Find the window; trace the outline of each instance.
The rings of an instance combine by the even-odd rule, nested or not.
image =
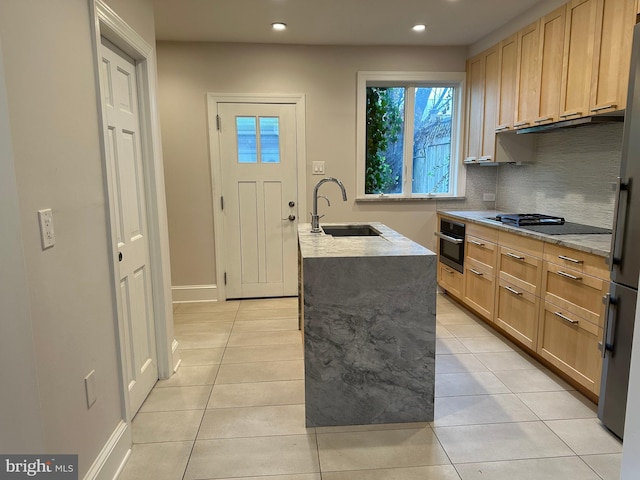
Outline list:
[[[238,116],[236,119],[236,126],[238,150],[238,163],[258,163],[258,158],[260,158],[260,163],[280,163],[280,156],[279,117],[259,117],[259,136],[256,132],[257,124],[256,117],[250,117]]]
[[[414,73],[358,72],[358,143],[357,147],[358,163],[358,199],[455,197],[464,195],[464,180],[460,166],[462,103],[464,73]]]

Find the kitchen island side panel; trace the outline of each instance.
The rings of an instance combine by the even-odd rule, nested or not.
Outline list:
[[[432,421],[434,417],[436,278],[435,255],[411,256],[327,258],[303,258],[304,284],[304,329],[306,417],[308,426],[350,425]]]

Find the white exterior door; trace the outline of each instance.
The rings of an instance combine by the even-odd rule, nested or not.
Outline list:
[[[227,298],[277,297],[297,295],[297,226],[298,220],[296,138],[296,106],[289,104],[217,103],[222,181],[222,194],[225,236],[224,258]]]
[[[141,146],[141,130],[138,112],[136,69],[133,61],[103,39],[101,69],[102,101],[107,120],[107,135],[105,139],[110,183],[110,204],[115,212],[116,223],[111,227],[115,229],[119,256],[119,284],[121,301],[120,322],[123,331],[121,335],[123,358],[129,392],[129,404],[132,417],[137,412],[158,378],[151,280],[149,268],[149,253],[144,174]]]

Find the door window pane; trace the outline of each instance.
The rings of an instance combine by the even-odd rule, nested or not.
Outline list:
[[[260,131],[260,141],[261,163],[280,163],[279,128],[279,117],[259,117]]]
[[[238,116],[236,119],[237,143],[238,147],[238,163],[257,163],[257,152],[256,129],[256,117],[244,117]]]

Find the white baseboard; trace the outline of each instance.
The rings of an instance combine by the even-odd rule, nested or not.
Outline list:
[[[119,476],[127,461],[131,453],[132,440],[131,429],[122,419],[83,479],[86,480],[116,480]]]
[[[172,286],[172,295],[173,303],[211,302],[218,301],[218,296],[217,285],[186,285],[182,286]]]

